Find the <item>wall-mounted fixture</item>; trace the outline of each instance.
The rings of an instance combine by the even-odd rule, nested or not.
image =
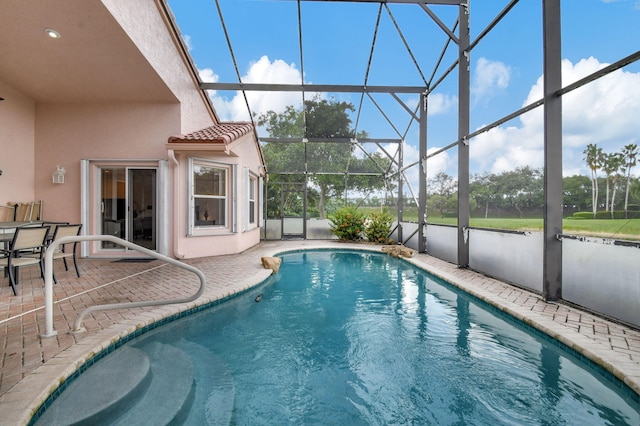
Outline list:
[[[52,177],[53,183],[63,184],[64,182],[64,178],[66,171],[64,167],[57,165],[57,171],[53,173]]]
[[[53,39],[57,39],[61,38],[61,34],[57,31],[53,29],[49,28],[45,28],[45,30],[44,30],[46,35]]]

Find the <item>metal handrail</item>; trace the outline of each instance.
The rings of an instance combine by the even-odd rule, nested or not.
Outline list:
[[[72,332],[80,332],[85,330],[81,325],[84,317],[88,314],[96,311],[126,308],[131,308],[162,305],[184,303],[190,302],[201,296],[204,290],[206,279],[204,275],[199,269],[175,259],[166,256],[117,237],[108,235],[85,235],[64,237],[52,242],[46,250],[44,259],[45,263],[45,316],[46,326],[45,333],[40,337],[52,337],[58,335],[53,326],[53,256],[56,249],[63,244],[85,241],[108,241],[137,251],[159,260],[163,261],[196,274],[200,280],[200,287],[195,294],[186,298],[165,300],[160,300],[97,305],[89,307],[82,311],[76,319]]]

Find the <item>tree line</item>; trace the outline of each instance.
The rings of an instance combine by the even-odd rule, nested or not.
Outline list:
[[[626,218],[628,214],[629,200],[632,183],[631,171],[637,162],[638,148],[637,144],[628,144],[623,147],[620,152],[606,153],[595,144],[588,144],[583,153],[586,162],[591,171],[591,189],[592,198],[591,202],[593,215],[594,219],[596,217],[599,205],[599,186],[598,170],[604,172],[605,176],[606,197],[604,206],[606,211],[610,212],[613,219],[616,200],[616,194],[622,181],[625,183],[624,213]]]
[[[306,185],[307,210],[322,219],[326,218],[326,211],[336,207],[335,201],[343,197],[348,190],[363,192],[384,190],[387,185],[383,176],[391,171],[391,159],[377,152],[356,151],[356,146],[351,140],[368,138],[367,131],[353,129],[349,113],[355,111],[353,104],[332,99],[322,99],[318,96],[304,101],[302,107],[289,106],[282,112],[269,111],[259,116],[257,121],[259,126],[263,126],[275,141],[264,143],[262,147],[270,177],[267,187],[267,218],[301,215],[303,208],[302,190],[298,185]]]
[[[258,117],[258,125],[265,127],[270,136],[281,141],[263,144],[263,150],[270,175],[267,197],[267,217],[276,217],[302,213],[301,184],[307,187],[307,211],[316,211],[319,218],[325,218],[326,210],[340,205],[339,201],[349,191],[369,194],[358,200],[359,205],[388,204],[391,200],[379,200],[374,194],[383,191],[395,191],[395,184],[384,178],[394,173],[390,158],[375,152],[355,155],[355,144],[331,142],[337,139],[367,138],[367,132],[354,130],[348,113],[356,110],[352,104],[331,99],[327,100],[316,97],[305,101],[301,107],[290,106],[280,113],[270,111]],[[627,144],[618,153],[606,153],[594,144],[589,144],[584,151],[584,159],[591,172],[591,177],[578,175],[563,178],[563,207],[566,214],[577,212],[592,212],[594,219],[602,209],[612,217],[616,211],[623,211],[626,219],[629,210],[637,211],[640,203],[640,179],[633,177],[631,173],[637,162],[638,148],[637,144]],[[472,175],[470,179],[470,207],[475,217],[536,217],[544,210],[544,178],[543,169],[525,166],[501,173],[486,173]],[[457,180],[442,171],[427,181],[427,206],[429,213],[442,216],[455,215],[457,211]],[[360,172],[378,171],[378,175],[351,173]],[[320,140],[311,145],[304,140],[313,138]],[[605,190],[604,201],[600,195],[600,188]],[[624,197],[618,197],[619,191],[624,188]],[[407,199],[405,205],[412,205],[412,200]]]
[[[534,217],[542,214],[544,207],[544,169],[525,166],[501,173],[485,173],[472,175],[470,179],[470,209],[475,217]],[[617,187],[613,178],[601,177],[596,176],[595,180],[583,175],[563,177],[563,209],[566,216],[578,212],[596,212],[600,209],[606,209],[612,218],[615,211],[624,211],[624,217],[628,217],[628,211],[638,211],[640,202],[640,180],[630,175],[623,175],[626,183],[624,200],[613,196],[614,192],[622,179],[619,177]],[[427,206],[429,213],[444,217],[457,214],[457,182],[451,175],[441,172],[427,182]],[[594,188],[606,188],[608,185],[612,196],[603,204],[596,204],[595,210],[593,206],[594,200],[593,196]]]

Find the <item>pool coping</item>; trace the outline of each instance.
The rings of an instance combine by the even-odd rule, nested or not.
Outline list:
[[[263,283],[271,274],[270,270],[260,269],[252,276],[234,284],[233,289],[221,293],[209,287],[198,300],[186,304],[161,306],[144,311],[132,319],[126,320],[85,337],[79,342],[58,354],[31,372],[0,398],[0,410],[4,414],[0,424],[23,425],[29,424],[37,411],[62,383],[105,351],[114,350],[122,341],[170,318],[206,305],[213,304],[235,296]],[[445,261],[423,254],[416,253],[413,257],[404,259],[415,266],[426,271],[511,316],[555,339],[603,368],[640,396],[640,363],[624,352],[618,351],[559,322],[546,313],[533,310],[531,304],[519,304],[500,296],[501,292],[520,294],[526,299],[552,306],[563,306],[553,302],[544,302],[541,296],[467,269],[462,269]],[[294,251],[318,249],[346,249],[379,252],[382,246],[332,241],[304,241],[279,243],[264,242],[246,252],[258,261],[261,256],[274,256]],[[607,323],[612,322],[588,313],[584,313]],[[627,327],[635,333],[640,340],[640,331]],[[562,308],[580,312],[577,308],[565,306]]]

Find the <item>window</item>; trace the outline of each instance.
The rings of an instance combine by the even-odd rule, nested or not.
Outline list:
[[[256,222],[256,204],[257,182],[257,178],[254,176],[250,176],[249,191],[249,213],[248,211],[249,219],[249,224],[255,226]]]
[[[243,167],[243,185],[244,189],[243,202],[243,232],[258,227],[259,213],[259,184],[260,180],[258,176],[252,173],[248,167]]]
[[[231,167],[227,165],[191,159],[191,200],[190,227],[192,231],[199,228],[209,229],[230,228],[230,209]]]

